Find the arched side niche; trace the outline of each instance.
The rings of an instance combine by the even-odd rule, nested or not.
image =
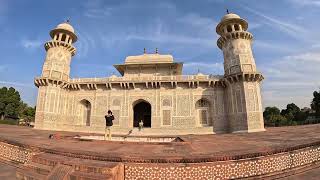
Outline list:
[[[172,104],[170,99],[167,98],[162,100],[162,108],[161,106],[162,115],[161,113],[162,119],[162,126],[171,126],[172,124]]]
[[[206,126],[210,125],[209,119],[210,120],[211,118],[211,114],[210,107],[211,107],[210,103],[207,99],[203,98],[202,98],[198,100],[195,105],[197,121],[199,126]]]
[[[113,113],[115,120],[114,118],[113,125],[117,126],[120,125],[120,119],[121,103],[120,98],[115,98],[117,99],[113,99],[111,106],[111,110]]]
[[[80,124],[83,125],[90,126],[91,124],[91,104],[88,100],[84,99],[80,101]]]

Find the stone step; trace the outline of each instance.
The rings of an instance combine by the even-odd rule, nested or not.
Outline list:
[[[101,161],[96,160],[84,159],[69,157],[61,155],[48,153],[41,153],[33,156],[30,162],[25,165],[30,169],[28,170],[41,175],[46,175],[52,179],[55,179],[55,177],[62,178],[68,177],[70,173],[83,177],[87,175],[94,178],[103,177],[111,177],[115,179],[123,179],[124,166],[122,163]]]
[[[35,163],[47,166],[55,167],[58,163],[63,164],[65,162],[73,159],[72,157],[68,157],[54,154],[48,153],[40,153],[42,154],[37,154],[33,156],[31,161],[34,163]]]
[[[76,158],[68,162],[67,163],[67,164],[73,166],[73,168],[76,170],[73,172],[86,173],[91,173],[105,175],[109,175],[113,177],[120,175],[118,174],[123,174],[120,172],[124,172],[124,166],[122,163],[114,162],[99,161],[86,159],[78,159]]]
[[[118,178],[112,175],[108,174],[96,174],[92,173],[76,172],[72,172],[69,176],[70,179],[76,179],[74,180],[78,179],[93,180],[117,180],[121,178]],[[121,179],[122,180],[123,178]]]
[[[16,179],[19,180],[42,180],[46,179],[47,175],[41,174],[28,167],[19,167],[18,169],[17,167],[16,174]]]
[[[73,171],[73,168],[71,166],[58,164],[54,168],[47,177],[47,180],[67,180],[69,176]]]
[[[33,162],[28,162],[28,163],[24,165],[29,168],[31,168],[29,169],[43,175],[48,175],[53,168],[52,166],[49,166]]]

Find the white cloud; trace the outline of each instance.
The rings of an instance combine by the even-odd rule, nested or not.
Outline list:
[[[189,74],[193,74],[199,71],[204,74],[215,74],[215,75],[219,74],[223,74],[223,63],[216,63],[198,62],[186,62],[188,63],[184,63],[184,73]]]
[[[163,43],[180,43],[186,45],[186,44],[193,45],[198,45],[214,47],[215,46],[215,42],[213,39],[209,39],[194,37],[184,36],[176,34],[165,34],[151,35],[153,34],[148,35],[132,34],[126,37],[126,40],[145,40]]]
[[[248,26],[249,26],[249,31],[256,29],[257,29],[263,26],[261,23],[251,22],[250,22]]]
[[[25,39],[21,41],[21,44],[24,48],[29,49],[33,49],[41,47],[41,46],[43,43],[42,41],[38,40],[29,40]]]
[[[320,64],[320,52],[308,52],[306,53],[297,55],[289,56],[285,57],[286,60],[294,60],[303,62],[308,63],[313,62],[318,63],[319,66]]]
[[[261,23],[263,23],[273,28],[276,28],[285,33],[289,35],[294,38],[298,38],[299,36],[299,34],[307,34],[308,32],[305,28],[296,24],[290,23],[287,21],[280,20],[279,18],[275,18],[262,13],[255,10],[246,6],[241,6],[245,9],[250,12],[263,18],[265,20],[261,20]]]
[[[253,47],[256,47],[262,49],[266,52],[272,52],[289,52],[291,53],[296,51],[297,50],[293,48],[288,46],[288,44],[282,44],[278,42],[272,41],[270,41],[254,40]]]
[[[320,0],[287,0],[290,2],[296,5],[301,6],[320,6]]]
[[[190,25],[190,29],[195,28],[197,32],[202,31],[198,34],[188,34],[190,33],[183,34],[178,32],[172,31],[168,32],[168,25],[160,19],[158,19],[153,23],[145,27],[141,31],[139,27],[134,31],[128,32],[125,39],[128,40],[144,40],[157,42],[164,43],[175,43],[187,45],[197,45],[211,47],[215,47],[215,40],[217,37],[214,27],[215,27],[216,23],[215,21],[208,18],[199,16],[198,14],[191,13],[183,16],[177,19],[177,22],[182,23],[186,25]],[[142,35],[141,32],[145,32]]]
[[[112,12],[112,8],[104,7],[106,8],[98,9],[89,9],[84,13],[84,17],[85,16],[89,18],[106,18],[104,17],[108,16],[112,14],[111,10]]]
[[[190,13],[177,19],[178,22],[180,22],[184,23],[189,24],[198,28],[199,27],[201,27],[211,31],[215,32],[215,28],[218,23],[216,22],[212,19],[205,17],[203,17],[198,14],[192,13]]]
[[[319,77],[320,71],[320,53],[316,52],[305,52],[305,53],[287,56],[282,58],[278,60],[275,60],[260,67],[265,77],[263,85],[263,90],[264,102],[265,106],[271,106],[276,105],[282,107],[291,102],[296,103],[299,107],[309,106],[312,98],[312,92],[320,89],[320,81]]]
[[[12,86],[27,87],[34,87],[32,84],[28,83],[15,82],[5,81],[0,81],[0,84],[7,86]]]
[[[77,58],[86,58],[88,53],[90,49],[94,49],[96,46],[96,42],[92,33],[89,33],[79,28],[78,30],[77,28],[77,35],[79,40],[78,41],[75,45],[77,48]]]

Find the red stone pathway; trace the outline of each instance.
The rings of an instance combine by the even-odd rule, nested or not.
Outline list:
[[[186,142],[180,143],[150,143],[93,141],[81,141],[70,138],[62,139],[48,139],[49,134],[58,132],[50,131],[36,130],[31,128],[5,125],[0,125],[0,141],[8,141],[11,143],[18,143],[47,150],[61,152],[61,153],[68,152],[83,154],[92,155],[108,160],[119,161],[152,162],[158,160],[159,162],[166,161],[178,161],[188,162],[226,160],[225,158],[244,158],[271,152],[279,152],[284,151],[289,148],[293,148],[314,143],[320,143],[320,125],[312,125],[292,127],[269,128],[266,132],[235,134],[209,135],[195,135],[179,136]],[[59,132],[63,136],[72,136],[85,133]]]
[[[37,130],[31,128],[5,125],[0,125],[0,141],[6,141],[15,144],[23,144],[34,148],[38,148],[43,151],[59,153],[84,154],[97,158],[101,160],[131,162],[190,162],[209,161],[235,159],[239,159],[249,157],[260,156],[264,154],[280,152],[313,144],[320,144],[320,124],[318,125],[311,125],[291,127],[268,128],[266,132],[235,134],[209,135],[196,135],[178,136],[186,142],[168,143],[154,143],[118,142],[96,141],[81,141],[70,138],[76,135],[86,133],[60,132]],[[59,139],[48,139],[50,133],[58,133],[65,138]],[[315,174],[320,175],[320,172]]]

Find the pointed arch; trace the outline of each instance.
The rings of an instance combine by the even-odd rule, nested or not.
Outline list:
[[[152,111],[151,104],[147,101],[142,99],[138,99],[140,100],[136,100],[132,105],[133,109],[133,118],[134,116],[133,123],[133,127],[139,127],[139,122],[142,120],[144,124],[144,127],[151,127],[151,119]]]
[[[209,120],[211,116],[210,106],[211,106],[209,101],[207,99],[203,98],[202,98],[197,101],[196,101],[195,105],[197,116],[198,124],[201,126],[205,126],[210,124]]]

